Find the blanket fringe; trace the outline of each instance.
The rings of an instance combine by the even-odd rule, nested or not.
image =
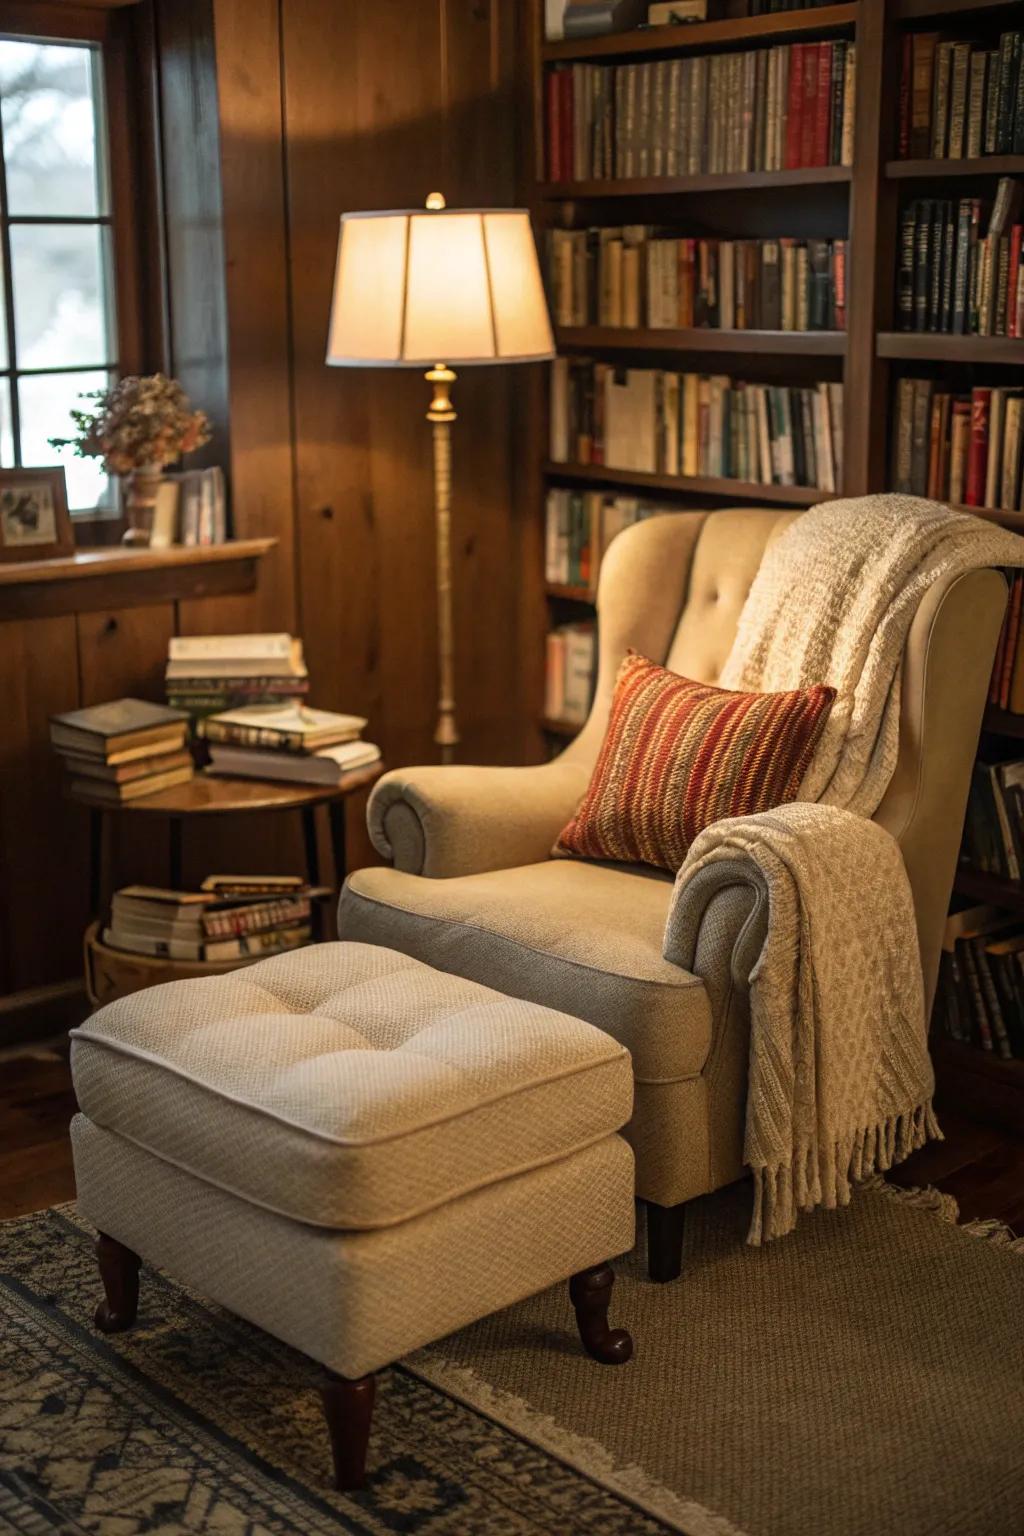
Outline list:
[[[753,1167],[754,1204],[747,1242],[753,1245],[787,1234],[795,1227],[798,1212],[820,1205],[831,1210],[849,1203],[852,1185],[874,1174],[884,1172],[922,1146],[930,1138],[943,1139],[930,1098],[912,1109],[875,1124],[856,1128],[838,1140],[817,1144],[803,1144],[796,1149],[791,1161]]]

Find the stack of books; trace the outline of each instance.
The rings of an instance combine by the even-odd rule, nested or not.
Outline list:
[[[224,543],[228,536],[224,473],[218,466],[173,474],[165,472],[159,485],[150,541],[151,547],[166,547],[177,544],[189,546],[219,544]]]
[[[1024,184],[1003,176],[990,209],[980,197],[965,197],[956,202],[933,199],[915,200],[905,208],[901,219],[898,312],[900,329],[908,331],[1017,337],[1024,333],[1024,273],[1021,214]]]
[[[168,703],[185,710],[196,719],[220,710],[250,704],[275,704],[305,697],[309,685],[301,641],[284,632],[235,635],[179,636],[170,639],[165,677]]]
[[[792,387],[747,383],[721,375],[678,374],[660,370],[620,368],[583,358],[558,358],[552,366],[550,458],[554,461],[601,464],[607,467],[672,476],[732,478],[750,483],[810,486],[830,494],[842,486],[842,383]]]
[[[200,891],[176,891],[131,884],[112,896],[110,922],[103,932],[104,943],[113,948],[141,955],[190,962],[222,962],[260,958],[310,942],[312,902],[326,892],[305,885],[299,877],[214,876],[203,882]]]
[[[729,330],[763,329],[796,332],[845,329],[845,240],[727,240],[686,238],[657,232],[649,225],[579,230],[552,230],[549,235],[549,273],[556,323],[565,327],[596,325],[621,328],[711,328]]]
[[[986,904],[969,907],[950,914],[945,929],[933,1018],[937,1028],[948,1037],[1006,1059],[1024,1059],[1024,922],[998,907]]]
[[[893,441],[892,485],[897,491],[966,506],[1011,511],[1024,509],[1024,388],[978,386],[968,394],[952,394],[930,379],[900,378],[897,388],[895,429]]]
[[[187,746],[188,716],[181,711],[129,697],[51,717],[50,741],[67,766],[70,792],[113,804],[137,799],[188,781],[194,774],[193,760]]]
[[[549,720],[571,725],[582,725],[587,718],[594,690],[597,651],[595,625],[591,622],[562,625],[548,633],[546,644],[545,717]]]
[[[1023,32],[1003,32],[995,50],[977,42],[941,40],[939,33],[904,33],[899,105],[899,153],[901,158],[974,158],[986,155],[1024,154],[1024,73],[1021,68]]]
[[[855,44],[839,40],[609,66],[575,64],[551,68],[546,75],[547,175],[551,182],[692,176],[852,164],[855,75]]]
[[[546,509],[545,579],[551,585],[586,587],[595,593],[601,563],[605,552],[612,541],[625,528],[652,516],[671,512],[673,508],[650,503],[636,497],[600,491],[581,492],[557,487],[548,493]]]
[[[198,723],[198,734],[210,745],[211,773],[325,786],[340,786],[381,759],[380,748],[359,738],[367,722],[364,718],[310,708],[299,703],[276,707],[253,705],[208,716]]]

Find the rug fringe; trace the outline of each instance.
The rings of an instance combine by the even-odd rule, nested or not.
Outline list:
[[[789,1233],[795,1228],[798,1212],[821,1206],[829,1210],[848,1205],[853,1186],[905,1159],[929,1139],[943,1139],[930,1098],[911,1109],[872,1124],[855,1128],[834,1141],[801,1143],[794,1151],[789,1162],[781,1161],[752,1169],[754,1184],[754,1204],[746,1242],[754,1246]]]

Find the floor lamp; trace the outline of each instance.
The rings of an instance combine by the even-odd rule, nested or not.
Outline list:
[[[439,661],[438,720],[434,738],[444,763],[452,762],[459,739],[455,716],[451,565],[451,423],[456,419],[450,396],[457,366],[539,361],[554,356],[553,339],[529,217],[525,210],[447,210],[442,194],[431,193],[423,210],[359,213],[342,215],[327,354],[328,365],[354,367],[423,367],[432,395],[427,413],[433,431]]]

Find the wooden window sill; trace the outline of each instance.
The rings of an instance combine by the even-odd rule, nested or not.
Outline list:
[[[118,546],[83,548],[68,557],[0,564],[0,620],[25,619],[69,613],[138,606],[158,602],[250,592],[256,585],[259,561],[278,542],[274,539],[250,539],[199,547],[174,546],[163,549],[134,549]]]

